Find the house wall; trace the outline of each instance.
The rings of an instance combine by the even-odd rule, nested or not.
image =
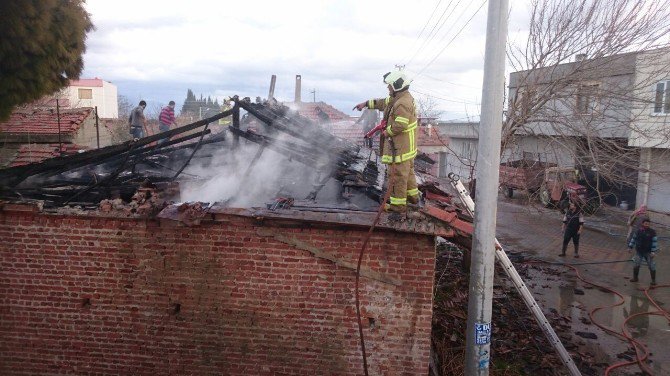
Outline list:
[[[64,95],[70,102],[71,108],[86,107],[98,107],[98,116],[101,118],[118,118],[118,104],[117,87],[113,84],[103,80],[103,84],[102,87],[79,86],[70,86],[64,89]],[[92,99],[80,99],[78,92],[79,88],[84,89],[92,89]]]
[[[606,138],[627,138],[630,133],[629,121],[631,120],[631,102],[630,93],[633,88],[636,59],[636,54],[623,54],[610,57],[563,64],[537,69],[533,72],[525,71],[510,73],[509,98],[513,99],[520,92],[519,96],[527,95],[542,96],[544,91],[552,90],[556,98],[548,101],[540,112],[535,114],[535,119],[539,118],[543,120],[529,121],[527,134],[559,136],[597,135]],[[595,110],[590,114],[581,114],[576,111],[578,84],[599,84]],[[553,122],[544,120],[553,118]]]
[[[470,180],[471,172],[474,176],[474,171],[471,171],[471,166],[474,166],[477,158],[477,139],[469,139],[450,137],[450,144],[449,149],[444,156],[440,156],[440,176],[446,176],[452,172],[457,174],[466,182]]]
[[[658,50],[639,54],[637,58],[637,68],[635,76],[636,98],[642,99],[633,103],[633,112],[635,116],[632,126],[633,130],[629,139],[629,146],[661,148],[670,148],[670,114],[657,114],[653,113],[656,84],[660,81],[670,80],[670,53],[666,50]]]
[[[651,149],[651,154],[649,180],[649,188],[647,200],[647,206],[652,211],[670,214],[670,150],[666,149]]]
[[[436,128],[442,135],[449,138],[449,148],[444,155],[440,157],[440,165],[439,176],[446,176],[452,172],[457,174],[466,182],[470,180],[471,174],[475,177],[471,167],[475,164],[477,156],[478,136],[478,129],[479,123],[440,123]]]
[[[576,140],[569,138],[559,138],[525,135],[519,135],[509,148],[503,151],[501,162],[512,161],[524,159],[538,160],[542,162],[554,163],[562,167],[575,167]]]
[[[225,215],[190,228],[144,219],[123,219],[47,214],[17,210],[7,203],[0,213],[0,261],[2,265],[0,292],[0,374],[25,375],[65,373],[88,374],[299,375],[342,375],[363,374],[354,301],[355,265],[366,228],[320,228],[311,223],[279,223]],[[369,367],[371,375],[427,374],[431,347],[430,339],[435,252],[433,236],[377,230],[370,239],[361,270],[383,276],[386,282],[362,276],[360,280],[360,298]]]
[[[91,148],[97,148],[97,138],[95,117],[95,113],[91,111],[91,115],[86,118],[82,123],[78,131],[73,136],[71,142],[78,145],[87,146]],[[103,125],[103,121],[99,121],[99,135],[100,147],[108,146],[112,144],[112,135],[109,129]]]

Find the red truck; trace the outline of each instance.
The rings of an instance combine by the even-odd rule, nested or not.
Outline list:
[[[543,162],[524,160],[519,160],[515,161],[509,161],[501,164],[499,170],[499,182],[500,186],[504,191],[508,197],[512,198],[514,190],[522,190],[530,193],[534,193],[539,190],[543,183],[545,178],[545,170],[549,167],[555,167],[556,165]]]
[[[540,202],[546,207],[557,207],[562,211],[566,210],[570,201],[575,202],[586,214],[591,214],[600,207],[598,198],[589,198],[587,188],[578,183],[578,171],[570,167],[558,167],[554,164],[534,161],[520,160],[501,164],[499,172],[500,186],[505,192],[508,197],[513,197],[513,190],[525,190],[532,194],[537,193]]]

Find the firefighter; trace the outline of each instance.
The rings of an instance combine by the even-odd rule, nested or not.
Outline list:
[[[407,204],[419,204],[419,192],[414,171],[414,159],[417,154],[416,137],[417,119],[415,102],[409,90],[410,81],[402,71],[394,71],[385,74],[383,78],[388,87],[390,97],[378,99],[373,99],[357,104],[354,108],[359,111],[365,108],[383,111],[382,120],[385,120],[387,125],[382,134],[381,150],[382,162],[390,166],[390,203],[385,205],[385,211],[403,213],[407,212]]]

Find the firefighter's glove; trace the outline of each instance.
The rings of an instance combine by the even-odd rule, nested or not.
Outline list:
[[[360,111],[367,107],[367,102],[362,102],[358,104],[351,110],[353,110],[354,109]]]

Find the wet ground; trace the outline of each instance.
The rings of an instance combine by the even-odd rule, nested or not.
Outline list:
[[[564,324],[554,329],[567,341],[579,345],[571,352],[576,356],[592,357],[594,362],[611,365],[635,358],[632,348],[627,341],[605,331],[593,323],[588,314],[593,311],[592,319],[599,324],[616,332],[621,332],[625,329],[632,337],[646,345],[650,354],[649,367],[655,375],[670,375],[670,326],[667,318],[656,315],[640,315],[629,320],[624,327],[625,318],[638,313],[658,311],[642,290],[650,286],[649,270],[642,266],[639,283],[632,283],[632,264],[629,260],[633,255],[627,251],[625,240],[627,230],[625,224],[629,212],[613,208],[603,210],[594,216],[586,218],[587,223],[580,239],[580,258],[574,258],[572,244],[568,247],[568,257],[558,257],[562,246],[561,213],[530,203],[522,197],[509,199],[501,196],[498,207],[498,237],[508,253],[518,252],[528,256],[527,260],[542,260],[547,262],[527,264],[524,268],[525,280],[547,316],[558,317]],[[659,285],[670,284],[670,230],[658,226],[660,252],[656,258],[657,268],[657,281]],[[666,311],[670,309],[670,286],[650,290],[651,297]],[[641,374],[637,364],[617,369],[611,375],[624,375]],[[596,285],[607,287],[621,294],[621,297],[585,282],[577,276],[577,272],[586,280]],[[565,264],[572,264],[573,269]]]

